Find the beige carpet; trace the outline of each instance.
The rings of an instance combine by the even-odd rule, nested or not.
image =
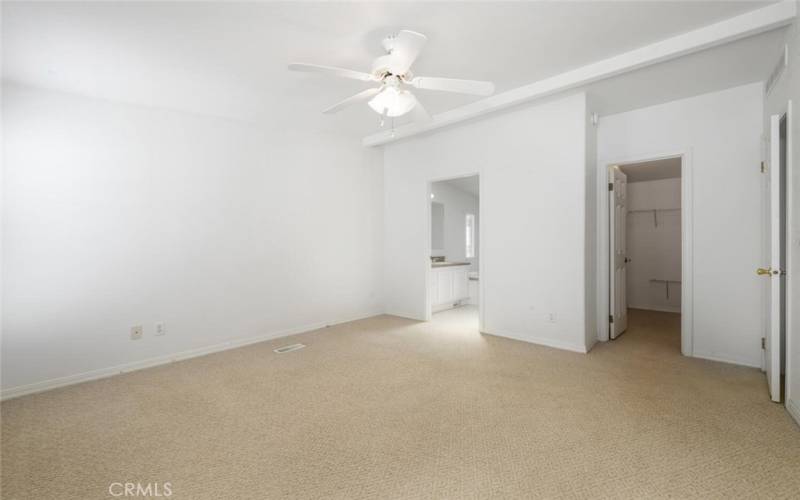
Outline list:
[[[392,317],[379,317],[174,364],[4,402],[2,406],[2,497],[8,499],[107,498],[111,482],[171,483],[172,499],[260,498],[650,498],[654,497],[751,498],[800,498],[800,431],[781,406],[768,401],[764,377],[758,370],[681,357],[677,315],[631,311],[630,330],[617,341],[597,346],[588,356],[477,334],[474,308],[439,313],[428,325]],[[299,352],[277,355],[271,349],[300,340],[309,346]]]

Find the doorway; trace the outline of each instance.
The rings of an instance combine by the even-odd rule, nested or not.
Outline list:
[[[607,323],[599,327],[598,336],[601,341],[619,339],[631,326],[654,325],[685,355],[691,355],[691,274],[688,268],[691,262],[690,219],[689,161],[686,154],[672,154],[617,162],[604,166],[601,178],[607,180],[604,200],[605,206],[598,225],[605,237],[599,253],[605,262],[598,265],[600,271],[599,306]]]
[[[454,309],[459,309],[457,316],[462,323],[467,317],[478,330],[481,314],[481,246],[480,241],[481,229],[480,184],[479,175],[437,180],[429,183],[428,213],[429,217],[429,249],[427,298],[428,320],[456,317],[455,313],[443,314]]]

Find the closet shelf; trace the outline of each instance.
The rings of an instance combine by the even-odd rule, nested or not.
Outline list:
[[[674,283],[681,284],[681,280],[674,280],[654,279],[650,279],[650,283],[663,283],[665,286],[666,299],[670,299],[670,283]]]
[[[674,211],[679,211],[682,209],[678,208],[657,208],[655,209],[645,209],[629,210],[628,213],[648,212],[659,211],[663,212]]]
[[[680,212],[681,208],[657,208],[655,209],[645,209],[629,210],[628,212],[629,214],[634,213],[652,213],[653,215],[654,226],[658,228],[658,212]]]

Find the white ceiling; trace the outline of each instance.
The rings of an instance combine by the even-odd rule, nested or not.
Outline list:
[[[494,80],[499,92],[763,6],[765,2],[674,2],[642,1],[638,2],[384,3],[216,3],[4,2],[2,21],[3,80],[143,105],[163,107],[281,126],[291,123],[317,130],[343,131],[359,137],[377,130],[377,115],[362,105],[333,116],[321,116],[320,110],[364,88],[364,83],[289,72],[286,67],[292,60],[367,70],[373,58],[381,54],[380,39],[401,27],[426,33],[430,41],[413,69],[420,75]],[[668,77],[681,79],[663,86],[666,94],[697,93],[699,87],[736,85],[730,81],[764,79],[763,69],[774,62],[763,53],[775,46],[777,35],[742,55],[730,53],[726,63],[716,68],[706,60],[687,69],[702,74],[689,77],[679,64]],[[665,78],[659,67],[671,67],[672,62],[639,72],[641,91],[630,100],[626,86],[597,86],[599,101],[613,112],[624,102],[648,101],[651,81]],[[419,91],[420,99],[433,114],[471,102],[475,97]]]
[[[781,28],[659,64],[604,80],[589,86],[593,110],[602,116],[621,112],[754,82],[765,81],[782,56],[785,29]]]
[[[666,159],[648,161],[620,166],[620,169],[626,174],[628,183],[658,180],[673,178],[680,178],[681,174],[681,158],[668,158]]]
[[[443,182],[455,188],[477,197],[479,196],[479,176],[473,176],[449,180]]]

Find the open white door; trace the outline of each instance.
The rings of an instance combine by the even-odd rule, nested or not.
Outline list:
[[[611,191],[609,198],[609,217],[610,235],[609,240],[610,246],[609,250],[610,288],[610,326],[609,331],[611,339],[615,339],[627,329],[627,293],[626,289],[627,277],[627,221],[627,176],[617,167],[611,167],[609,171],[609,187]]]
[[[757,272],[769,280],[765,294],[766,314],[764,346],[765,352],[765,368],[771,400],[781,402],[780,379],[781,344],[780,340],[781,324],[781,297],[784,272],[781,267],[781,205],[782,201],[781,178],[781,163],[780,115],[773,115],[770,120],[769,155],[767,178],[767,206],[768,214],[766,238],[766,253],[769,260],[769,268],[759,268]]]

